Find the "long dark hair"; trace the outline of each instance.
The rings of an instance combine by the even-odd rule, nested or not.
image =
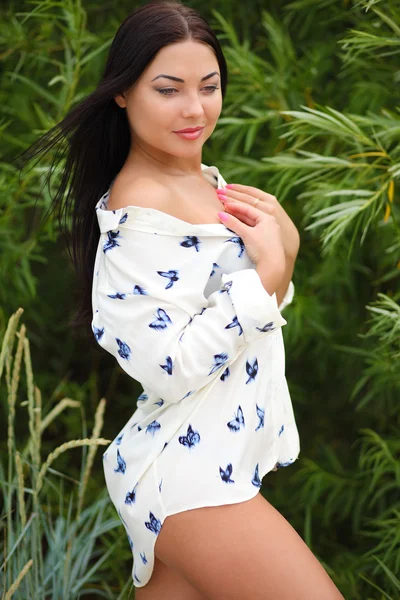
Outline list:
[[[99,239],[99,230],[96,215],[95,206],[124,164],[130,148],[130,131],[125,109],[118,106],[113,98],[133,85],[160,49],[170,44],[190,40],[206,43],[214,50],[220,69],[222,99],[225,95],[227,80],[227,65],[219,42],[206,20],[195,10],[176,1],[157,0],[137,8],[122,22],[111,44],[104,72],[95,90],[67,114],[65,118],[22,153],[24,164],[37,154],[39,158],[55,146],[58,150],[51,166],[55,165],[66,156],[60,184],[49,208],[49,214],[55,212],[58,218],[61,232],[66,242],[67,251],[77,274],[78,295],[76,312],[69,324],[75,336],[81,335],[94,342],[91,326],[92,312],[91,296],[94,261]],[[49,182],[52,172],[50,167],[45,183]]]

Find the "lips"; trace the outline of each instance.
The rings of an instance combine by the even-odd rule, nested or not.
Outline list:
[[[177,133],[191,133],[202,130],[205,127],[198,127],[194,128],[188,128],[181,130],[175,132]]]

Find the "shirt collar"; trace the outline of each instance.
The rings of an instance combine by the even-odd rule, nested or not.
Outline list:
[[[119,226],[121,219],[123,219],[126,212],[126,208],[120,208],[112,211],[107,209],[107,202],[114,179],[110,185],[106,193],[100,198],[95,207],[100,230],[103,233],[115,229]],[[201,164],[201,168],[204,176],[215,188],[225,186],[226,184],[219,172],[218,168],[214,165],[208,166],[204,164]]]

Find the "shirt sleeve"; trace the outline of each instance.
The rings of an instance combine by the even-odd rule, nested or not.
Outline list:
[[[279,310],[281,311],[288,305],[292,302],[295,292],[295,287],[293,281],[291,280],[289,284],[288,288],[284,297],[282,300],[281,304],[279,306]]]
[[[93,297],[93,311],[92,330],[98,343],[115,357],[122,369],[146,389],[152,390],[166,403],[176,403],[221,376],[247,345],[256,340],[267,336],[287,323],[281,314],[275,298],[267,293],[256,270],[251,268],[229,273],[222,273],[219,288],[206,298],[203,292],[209,278],[213,262],[206,249],[199,253],[193,246],[193,238],[184,241],[180,236],[161,235],[124,229],[103,241],[101,285],[96,287]],[[197,249],[208,244],[202,244],[197,239]]]

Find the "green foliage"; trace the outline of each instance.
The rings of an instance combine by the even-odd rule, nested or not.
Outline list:
[[[285,314],[289,325],[284,328],[287,374],[301,441],[301,455],[293,466],[264,477],[262,492],[299,531],[347,599],[355,600],[394,600],[399,597],[400,547],[400,426],[398,412],[400,393],[400,266],[399,197],[400,157],[399,64],[400,0],[303,0],[236,3],[231,0],[218,0],[210,5],[194,0],[188,3],[203,14],[217,33],[230,67],[227,94],[219,124],[203,150],[203,163],[218,165],[226,181],[255,186],[276,196],[301,232],[301,247],[293,275],[297,295]],[[136,387],[108,357],[97,355],[72,338],[65,324],[74,306],[74,280],[55,221],[40,222],[50,200],[50,192],[42,187],[51,156],[19,179],[13,157],[61,119],[97,83],[111,40],[120,23],[134,6],[122,0],[112,7],[76,0],[38,0],[0,9],[0,140],[0,334],[5,335],[8,320],[18,306],[24,306],[32,343],[36,377],[49,400],[45,410],[50,414],[52,402],[74,397],[94,416],[101,397],[111,399],[104,428],[111,440],[135,410]],[[97,489],[105,487],[101,465],[93,468],[94,487],[86,489],[87,510],[74,520],[70,515],[79,493],[66,509],[61,502],[66,491],[50,485],[49,474],[69,478],[48,468],[47,477],[49,505],[33,493],[41,467],[31,428],[23,460],[35,479],[24,491],[32,499],[31,516],[24,524],[18,511],[9,526],[10,511],[21,499],[14,474],[1,474],[9,530],[7,590],[31,557],[34,561],[22,581],[56,586],[55,598],[64,584],[69,595],[97,582],[105,597],[122,598],[131,569],[130,552],[121,544],[118,569],[106,550],[122,536],[115,534],[118,521],[105,520]],[[49,423],[47,444],[67,432],[68,441],[81,437],[81,419],[64,409],[56,422]],[[52,574],[65,550],[67,530],[73,537],[73,551],[61,583]],[[83,547],[91,557],[90,585],[76,563]],[[73,480],[79,478],[69,452],[56,458]],[[38,552],[43,535],[54,550],[54,557]],[[100,519],[86,531],[85,519]],[[16,420],[22,440],[27,427]],[[6,368],[9,395],[12,378]],[[58,516],[51,519],[54,505]]]

